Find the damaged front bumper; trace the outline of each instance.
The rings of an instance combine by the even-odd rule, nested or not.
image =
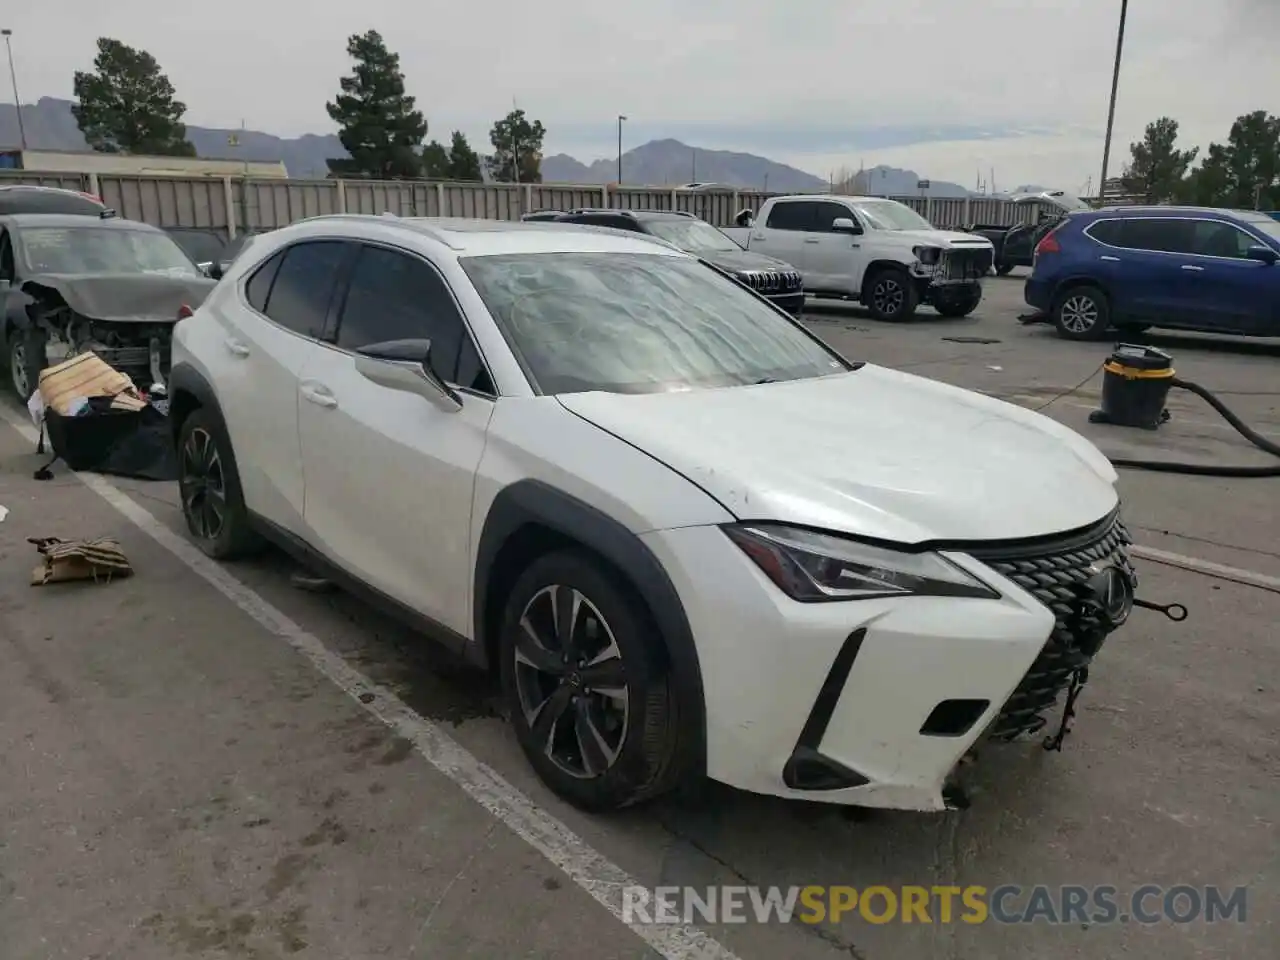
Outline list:
[[[994,262],[994,251],[991,246],[976,246],[970,247],[948,248],[918,247],[913,251],[916,258],[908,268],[916,284],[917,294],[921,303],[933,304],[950,299],[960,299],[980,292],[982,279],[988,275]]]

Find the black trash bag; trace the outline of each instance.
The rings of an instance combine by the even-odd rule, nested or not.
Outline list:
[[[46,479],[49,475],[48,466],[60,458],[74,471],[87,471],[145,480],[176,481],[178,477],[178,463],[167,416],[151,404],[137,411],[112,409],[110,397],[90,399],[88,410],[76,416],[64,416],[51,409],[45,412],[45,428],[55,459],[38,473],[37,478]]]

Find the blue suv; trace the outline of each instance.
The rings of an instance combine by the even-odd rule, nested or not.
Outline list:
[[[1280,336],[1280,222],[1261,212],[1179,207],[1115,207],[1070,214],[1036,246],[1033,270],[1025,285],[1024,299],[1053,323],[1062,337],[1075,340],[1105,339],[1111,330],[1137,332],[1153,326],[1251,336]]]

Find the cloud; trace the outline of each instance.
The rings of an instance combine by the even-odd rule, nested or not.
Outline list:
[[[760,152],[785,162],[825,163],[893,156],[939,180],[979,157],[1006,166],[1012,180],[1080,183],[1099,165],[1120,0],[994,0],[947,4],[931,0],[734,0],[626,0],[609,5],[581,0],[545,0],[535,6],[510,0],[464,5],[404,0],[314,0],[308,5],[222,0],[214,7],[188,7],[165,0],[115,0],[110,4],[84,4],[71,19],[50,4],[14,4],[7,9],[24,100],[43,95],[70,96],[73,71],[90,66],[95,38],[104,33],[151,51],[167,71],[195,124],[259,128],[287,136],[332,129],[323,107],[348,65],[344,41],[350,33],[376,27],[401,56],[407,79],[438,136],[456,128],[484,144],[491,122],[517,103],[548,126],[548,151],[600,157],[616,150],[616,116],[626,114],[631,142],[670,135],[702,147]],[[1150,119],[1166,114],[1179,119],[1190,143],[1222,138],[1236,115],[1263,106],[1280,84],[1275,57],[1280,36],[1280,4],[1273,0],[1163,0],[1131,4],[1116,123],[1121,152]]]

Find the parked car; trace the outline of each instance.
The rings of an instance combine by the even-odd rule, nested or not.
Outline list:
[[[1092,340],[1107,338],[1112,330],[1135,331],[1156,327],[1257,336],[1280,336],[1280,223],[1263,213],[1208,208],[1123,206],[1069,215],[1037,245],[1033,270],[1025,285],[1024,298],[1067,339]]]
[[[829,802],[925,810],[944,809],[953,772],[975,743],[1035,733],[1061,691],[1126,615],[1134,586],[1111,464],[1089,441],[1051,419],[974,392],[842,357],[794,320],[695,257],[645,235],[532,223],[339,216],[302,221],[259,238],[175,334],[170,416],[179,453],[181,501],[191,537],[210,557],[229,561],[274,541],[326,578],[393,612],[476,664],[499,672],[516,737],[537,774],[560,795],[588,810],[607,810],[639,801],[702,775],[751,791]]]
[[[535,222],[552,221],[563,215],[564,211],[552,210],[543,210],[529,213],[522,215],[521,220],[527,222]]]
[[[0,216],[18,214],[38,213],[72,215],[102,216],[111,212],[98,196],[90,193],[35,185],[9,185],[0,187]]]
[[[1092,210],[1086,202],[1062,191],[1045,191],[1040,193],[1019,195],[1012,198],[1015,211],[1029,208],[1035,211],[1032,222],[1012,225],[992,225],[974,224],[965,230],[985,237],[993,243],[996,273],[1001,276],[1008,275],[1016,266],[1032,267],[1035,247],[1068,213]]]
[[[12,389],[25,402],[37,386],[39,374],[48,364],[49,340],[57,341],[71,354],[89,350],[145,387],[163,380],[169,364],[170,335],[182,306],[197,307],[212,284],[166,232],[142,222],[76,215],[26,214],[0,217],[0,294],[3,298],[3,335]]]
[[[908,206],[885,198],[820,195],[775,197],[767,200],[749,226],[725,229],[725,233],[751,251],[776,257],[798,267],[806,293],[818,297],[833,297],[863,303],[878,320],[901,321],[913,316],[919,304],[930,304],[945,317],[966,317],[979,305],[982,295],[981,279],[991,270],[995,252],[990,241],[969,233],[938,230]]]
[[[729,274],[793,316],[798,316],[803,312],[804,292],[801,274],[791,264],[757,253],[747,251],[712,225],[686,213],[622,210],[581,210],[559,216],[557,221],[615,228],[654,236],[704,260]]]

